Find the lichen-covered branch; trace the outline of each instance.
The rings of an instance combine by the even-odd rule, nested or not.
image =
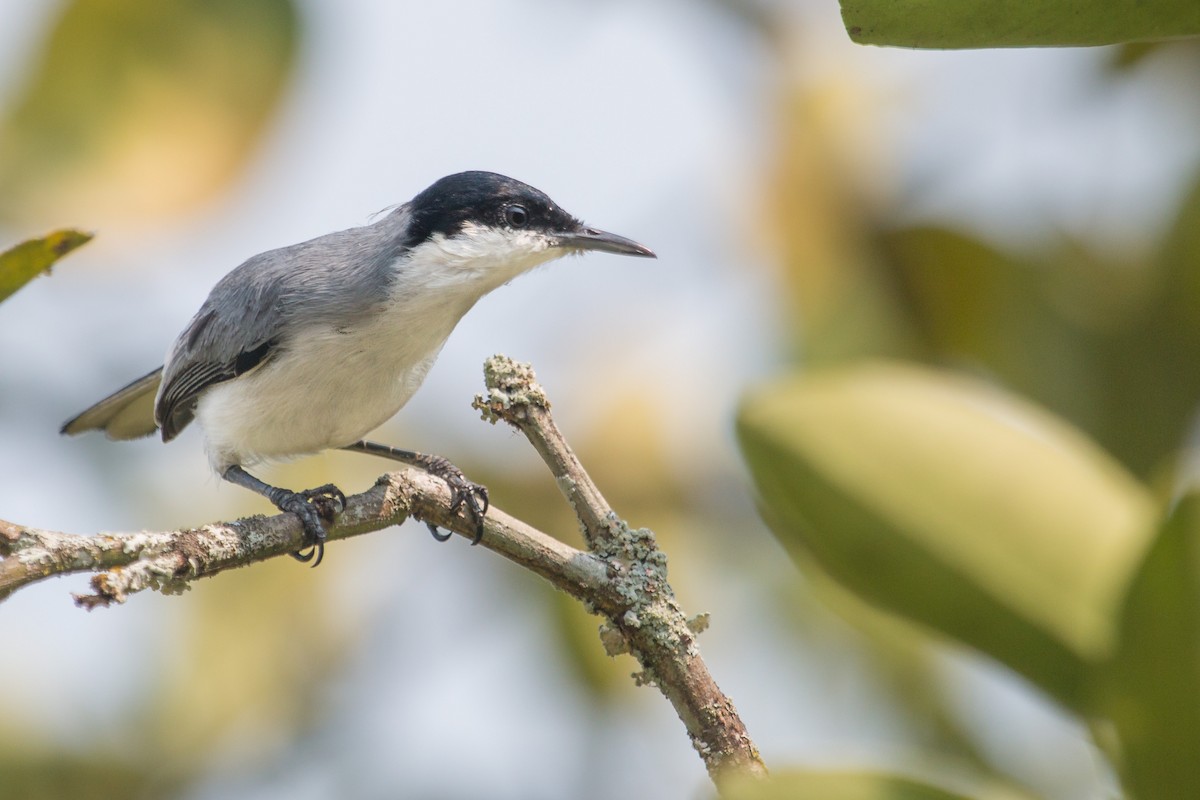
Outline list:
[[[168,593],[182,592],[192,580],[294,551],[303,545],[303,533],[298,520],[290,514],[206,525],[199,528],[165,532],[112,533],[84,536],[45,531],[0,520],[0,601],[17,589],[52,576],[94,571],[90,594],[76,595],[77,604],[89,608],[123,602],[130,595],[149,588]],[[351,498],[330,535],[335,539],[379,529],[402,522],[420,491],[445,493],[445,487],[428,476],[399,473],[383,477],[371,490]]]
[[[530,365],[514,361],[504,356],[493,356],[486,361],[484,367],[486,394],[476,396],[473,404],[488,422],[504,421],[522,431],[551,471],[559,487],[578,518],[589,549],[595,552],[602,548],[609,535],[607,524],[613,515],[610,507],[567,443],[553,419],[548,398],[536,378]]]
[[[681,609],[667,580],[667,560],[649,529],[633,529],[613,512],[553,421],[549,403],[530,366],[495,355],[484,364],[486,394],[477,396],[474,405],[489,422],[503,421],[523,432],[554,475],[557,485],[577,515],[590,551],[607,563],[609,583],[615,591],[591,600],[594,609],[609,618],[607,647],[613,651],[613,630],[622,633],[626,649],[636,657],[644,670],[638,680],[656,685],[675,708],[714,780],[729,772],[766,774],[765,767],[732,702],[720,691],[701,657],[692,627]]]
[[[666,559],[649,530],[631,528],[613,512],[558,430],[549,411],[549,404],[530,367],[496,355],[485,364],[487,394],[476,398],[475,404],[491,422],[503,420],[521,430],[541,455],[580,522],[589,551],[578,550],[492,507],[485,516],[481,545],[538,574],[606,618],[600,637],[609,653],[631,652],[642,665],[637,681],[656,685],[674,706],[713,779],[732,773],[761,775],[767,772],[731,701],[720,691],[701,657],[696,640],[705,618],[686,619],[667,580]],[[113,533],[85,536],[45,531],[0,520],[0,602],[20,588],[56,575],[94,572],[89,593],[76,595],[76,602],[87,609],[123,602],[131,595],[150,588],[165,593],[181,593],[196,579],[296,551],[304,546],[302,525],[293,514],[279,514],[168,532]],[[370,490],[350,497],[329,531],[329,541],[388,528],[412,517],[473,539],[475,522],[450,511],[450,491],[442,480],[410,468],[382,476]]]
[[[0,601],[21,587],[55,576],[93,571],[90,594],[75,595],[77,604],[89,608],[123,602],[132,594],[149,588],[169,594],[183,592],[191,581],[295,551],[303,545],[303,529],[294,515],[282,514],[270,517],[257,516],[226,523],[216,523],[193,529],[163,532],[113,533],[85,536],[39,530],[0,520]],[[413,516],[468,537],[474,537],[473,523],[449,511],[450,495],[443,481],[418,470],[408,468],[382,476],[370,490],[347,498],[346,507],[328,533],[331,541],[384,529]],[[579,597],[590,595],[605,573],[602,563],[494,508],[486,516],[483,545],[548,579],[561,589]]]

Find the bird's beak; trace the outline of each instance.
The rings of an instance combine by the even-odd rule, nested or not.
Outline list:
[[[582,227],[575,231],[560,232],[555,234],[556,246],[575,251],[593,250],[625,255],[656,258],[655,253],[648,248],[629,239],[618,235],[593,228]]]

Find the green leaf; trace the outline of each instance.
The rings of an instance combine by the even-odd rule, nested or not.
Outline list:
[[[1200,372],[1190,368],[1200,344],[1200,329],[1194,323],[1200,311],[1200,286],[1194,266],[1200,258],[1200,184],[1186,195],[1161,252],[1151,263],[1124,260],[1109,253],[1097,253],[1084,242],[1062,235],[1035,254],[1004,251],[960,231],[930,226],[890,229],[878,237],[884,281],[898,288],[896,294],[930,361],[975,364],[1004,384],[1076,424],[1137,475],[1161,479],[1175,457],[1180,440],[1187,435],[1200,395]]]
[[[938,49],[1048,46],[1087,46],[1200,35],[1200,4],[1193,0],[974,0],[841,0],[843,23],[852,40],[861,44]]]
[[[1117,612],[1126,583],[1143,551],[1155,509],[1147,491],[1085,437],[1051,415],[983,383],[929,369],[883,362],[780,380],[753,392],[743,402],[738,421],[739,440],[762,499],[763,511],[785,548],[812,558],[828,574],[869,602],[939,631],[995,657],[1073,708],[1086,709],[1088,665],[1107,658],[1115,645]]]
[[[292,70],[300,34],[300,19],[293,0],[69,0],[56,4],[56,20],[22,72],[26,80],[13,87],[12,101],[0,118],[0,217],[21,220],[74,216],[95,221],[180,213],[221,191],[256,151],[256,146],[278,106]]]
[[[1200,496],[1193,495],[1185,499],[1168,517],[1131,585],[1121,617],[1120,643],[1107,677],[1107,708],[1118,729],[1130,795],[1145,799],[1178,797],[1181,787],[1200,787]]]
[[[53,232],[41,238],[27,240],[0,254],[0,301],[4,300],[43,271],[47,270],[60,258],[92,239],[93,234],[71,229],[66,229]]]
[[[722,783],[721,794],[723,800],[964,800],[969,796],[955,793],[905,777],[867,772],[823,772],[792,771],[773,773],[768,779],[739,779]],[[992,794],[986,798],[1000,800],[999,796]]]

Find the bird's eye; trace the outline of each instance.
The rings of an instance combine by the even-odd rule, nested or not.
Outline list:
[[[505,206],[504,213],[505,220],[510,227],[517,228],[522,228],[528,223],[528,213],[522,205],[516,204]]]

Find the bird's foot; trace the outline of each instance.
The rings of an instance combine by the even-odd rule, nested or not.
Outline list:
[[[464,508],[467,518],[473,523],[475,530],[472,545],[477,545],[481,541],[484,530],[484,517],[489,507],[489,500],[487,488],[466,478],[462,471],[446,458],[439,456],[421,454],[421,465],[427,472],[445,481],[451,492],[450,512],[456,514]],[[439,541],[447,541],[451,536],[451,532],[441,533],[435,524],[426,522],[427,526],[435,539]]]
[[[307,548],[291,553],[292,557],[303,563],[312,562],[313,569],[322,562],[327,535],[325,524],[332,525],[335,518],[346,506],[345,494],[338,488],[330,483],[320,487],[297,492],[280,489],[270,498],[281,511],[293,513],[299,517],[303,525],[307,541]]]

